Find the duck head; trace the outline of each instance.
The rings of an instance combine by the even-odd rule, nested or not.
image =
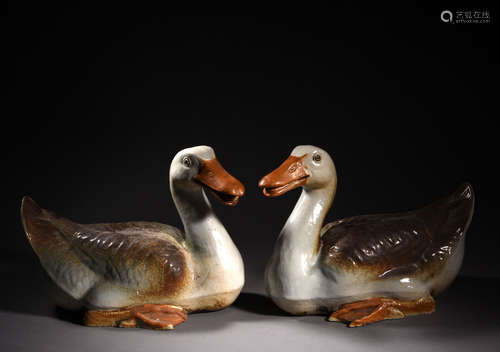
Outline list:
[[[294,148],[290,156],[276,169],[262,178],[259,182],[258,186],[262,189],[264,195],[268,197],[276,197],[298,187],[302,187],[306,190],[320,189],[332,185],[336,185],[337,177],[334,164],[329,154],[319,147],[308,145],[302,145]]]
[[[219,200],[225,204],[231,206],[235,206],[238,202],[240,197],[244,195],[245,189],[242,183],[226,171],[216,158],[214,150],[208,146],[199,146],[185,149],[178,152],[172,161],[170,169],[170,181],[187,189],[193,189],[201,187],[214,195]]]

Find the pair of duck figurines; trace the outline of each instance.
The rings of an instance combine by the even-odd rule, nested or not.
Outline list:
[[[378,321],[434,312],[434,297],[444,290],[457,275],[464,255],[464,237],[473,213],[474,197],[471,185],[465,184],[452,194],[419,210],[403,213],[358,216],[335,221],[322,227],[325,216],[331,205],[337,188],[337,178],[334,163],[327,152],[315,146],[297,146],[282,165],[259,181],[259,186],[267,197],[275,197],[302,186],[302,194],[279,236],[265,273],[266,289],[271,298],[282,310],[297,315],[330,313],[329,321],[342,321],[352,326],[361,326]],[[182,220],[184,233],[172,226],[151,222],[106,223],[83,225],[57,216],[41,208],[29,197],[23,198],[21,214],[26,234],[42,265],[58,288],[72,299],[85,307],[84,324],[91,326],[146,327],[160,329],[170,329],[186,320],[188,312],[220,310],[232,304],[244,285],[244,267],[241,255],[224,227],[215,215],[206,194],[207,190],[225,204],[235,206],[245,191],[244,186],[220,165],[211,147],[199,146],[180,151],[173,159],[170,169],[170,185],[172,197]]]

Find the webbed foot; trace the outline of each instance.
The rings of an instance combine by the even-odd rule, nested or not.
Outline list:
[[[331,314],[328,321],[340,321],[348,323],[348,327],[357,327],[383,320],[404,318],[405,316],[412,315],[432,313],[436,307],[432,296],[426,296],[415,300],[406,301],[385,297],[380,297],[346,304],[336,311]]]
[[[172,305],[154,304],[144,304],[142,305],[114,310],[90,310],[85,313],[84,320],[84,324],[88,326],[114,326],[126,328],[133,327],[142,327],[154,329],[164,329],[169,330],[183,322],[187,319],[187,312],[181,307]]]

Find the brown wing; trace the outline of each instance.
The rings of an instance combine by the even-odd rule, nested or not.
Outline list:
[[[418,269],[423,252],[430,247],[432,242],[431,237],[426,228],[414,214],[386,214],[359,216],[338,221],[326,231],[322,237],[322,254],[328,263],[348,267],[369,267],[377,275],[381,277],[396,273],[401,274],[411,272]]]
[[[405,213],[370,215],[354,217],[338,221],[328,225],[322,237],[322,257],[327,264],[349,268],[364,267],[379,277],[383,278],[412,273],[420,269],[425,265],[432,262],[442,263],[452,254],[460,239],[465,234],[472,215],[473,203],[473,195],[471,185],[463,185],[453,194],[420,210]]]
[[[145,293],[156,293],[166,295],[175,294],[182,286],[187,277],[186,252],[183,248],[179,231],[173,227],[156,223],[133,222],[112,224],[104,224],[82,225],[54,215],[40,208],[38,223],[48,223],[53,230],[51,235],[55,241],[65,240],[67,246],[58,250],[72,251],[81,263],[100,276],[113,283]],[[31,236],[36,238],[48,235],[31,230]],[[53,240],[49,239],[43,243],[49,243]],[[43,251],[46,256],[48,251]],[[59,253],[51,253],[57,256]]]

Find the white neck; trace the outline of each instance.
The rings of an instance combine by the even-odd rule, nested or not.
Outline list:
[[[326,186],[319,189],[309,190],[303,189],[301,195],[292,212],[281,232],[278,241],[278,245],[283,256],[287,256],[292,263],[299,264],[302,270],[307,270],[314,265],[318,256],[320,247],[320,234],[323,222],[326,215],[332,204],[336,189],[336,182],[333,181]]]
[[[216,244],[217,240],[213,236],[218,236],[227,241],[232,241],[224,227],[215,214],[209,201],[202,187],[196,184],[192,184],[187,182],[178,182],[171,180],[170,185],[173,199],[184,227],[184,234],[186,242],[191,248],[197,252],[201,252],[214,254],[217,248]]]
[[[170,179],[172,197],[184,226],[184,233],[186,244],[193,258],[193,270],[196,274],[197,282],[203,286],[198,288],[196,294],[200,295],[209,294],[214,290],[229,290],[242,287],[244,282],[244,272],[242,259],[239,252],[225,228],[216,216],[202,187],[194,183],[182,181],[177,181]]]

